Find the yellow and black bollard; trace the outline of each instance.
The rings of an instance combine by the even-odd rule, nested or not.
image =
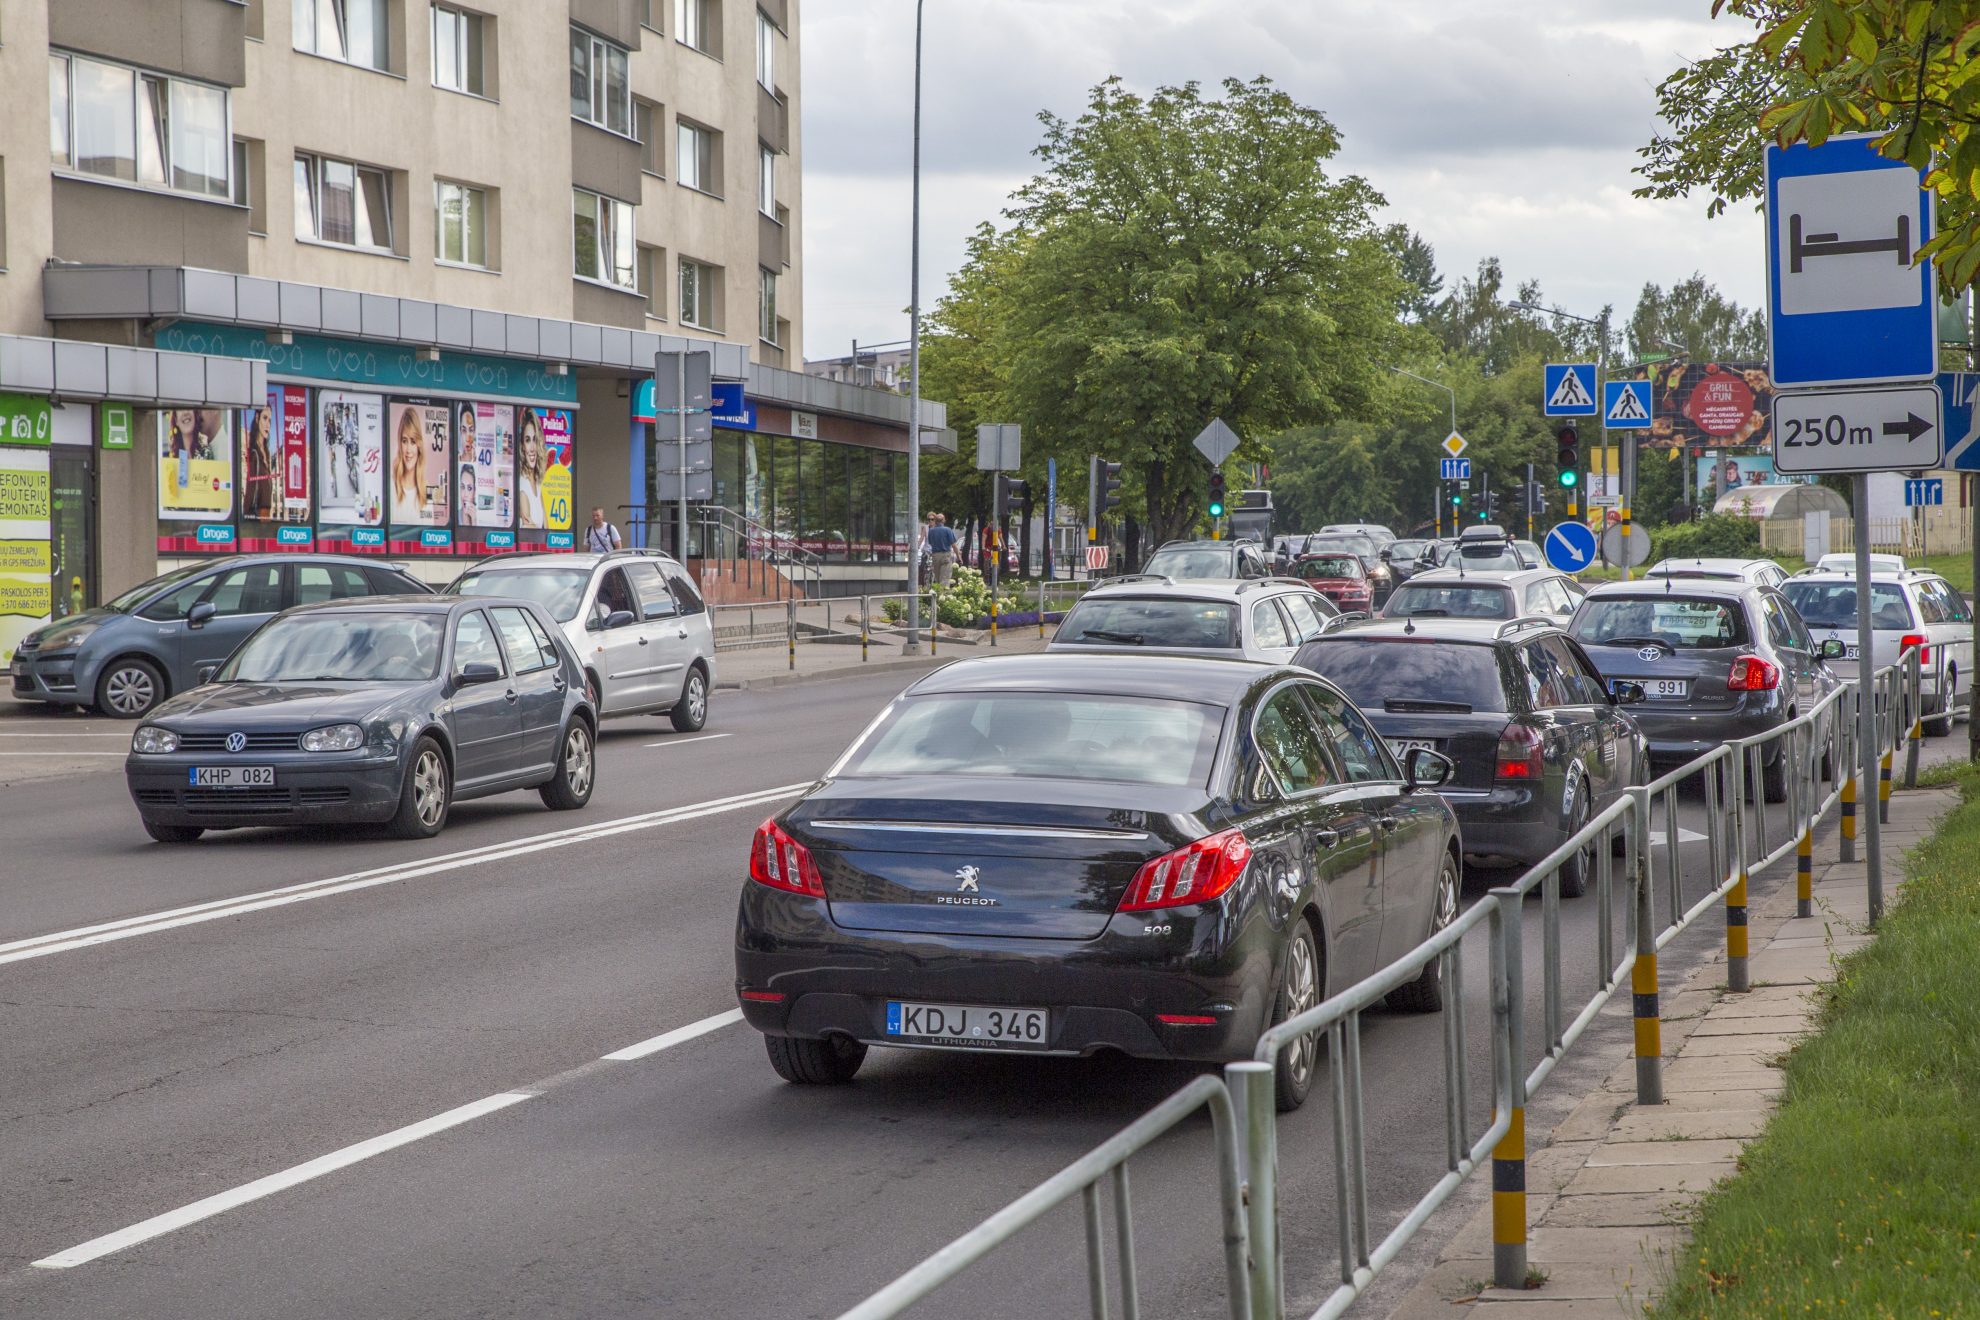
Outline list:
[[[1850,863],[1856,860],[1858,824],[1857,819],[1857,778],[1853,770],[1843,785],[1840,801],[1840,861]]]
[[[1737,880],[1726,893],[1726,941],[1728,960],[1727,986],[1729,991],[1744,992],[1750,989],[1748,925],[1748,877],[1743,868]]]
[[[1893,753],[1888,748],[1883,754],[1880,761],[1878,796],[1878,819],[1880,823],[1889,823],[1889,806],[1892,783],[1892,773]]]
[[[1494,1147],[1492,1162],[1492,1220],[1495,1281],[1502,1287],[1523,1287],[1525,1282],[1527,1247],[1526,1151],[1523,1107],[1513,1107],[1507,1132]]]
[[[1636,1064],[1639,1103],[1662,1103],[1660,1066],[1661,1044],[1657,958],[1657,953],[1638,951],[1631,972]]]
[[[1805,826],[1797,842],[1797,918],[1812,918],[1812,831]]]

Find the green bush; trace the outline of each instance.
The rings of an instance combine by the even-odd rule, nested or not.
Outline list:
[[[978,620],[988,617],[991,605],[991,594],[982,573],[975,569],[958,566],[953,571],[951,583],[946,587],[933,587],[937,602],[937,615],[941,624],[951,627],[974,627]],[[1001,594],[996,601],[1000,613],[1010,612],[1015,606],[1014,597]]]
[[[885,621],[891,624],[900,622],[905,619],[907,612],[907,603],[903,600],[890,598],[882,601],[881,606],[881,613]]]
[[[1658,529],[1652,536],[1651,563],[1668,558],[1712,557],[1753,558],[1761,555],[1760,530],[1758,521],[1731,514],[1704,514],[1691,522]]]

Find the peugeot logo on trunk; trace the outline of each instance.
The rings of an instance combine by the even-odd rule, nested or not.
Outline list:
[[[226,737],[225,748],[230,753],[238,753],[244,750],[247,744],[247,736],[241,732],[232,732]]]
[[[971,865],[963,867],[956,871],[955,875],[959,882],[957,892],[979,892],[979,881],[980,873],[979,868]]]

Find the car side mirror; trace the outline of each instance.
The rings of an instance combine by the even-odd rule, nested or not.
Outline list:
[[[609,612],[605,617],[602,623],[603,630],[611,630],[628,626],[635,622],[635,617],[631,611],[621,609]]]
[[[1411,748],[1405,755],[1405,787],[1407,791],[1438,788],[1449,780],[1454,771],[1454,762],[1445,755],[1428,748]]]
[[[1639,705],[1648,699],[1643,685],[1637,682],[1618,680],[1612,684],[1610,695],[1612,704],[1619,705]]]
[[[458,686],[465,687],[495,682],[501,678],[500,670],[494,665],[483,662],[472,662],[462,667],[457,677]]]
[[[210,663],[199,666],[196,672],[196,682],[203,685],[211,681],[220,666],[215,663]]]
[[[1821,641],[1819,648],[1819,656],[1823,661],[1845,658],[1847,653],[1846,644],[1837,639],[1832,638]]]
[[[202,601],[192,606],[186,617],[187,626],[191,629],[198,629],[217,614],[217,606],[209,601]]]
[[[1387,549],[1383,549],[1379,555],[1380,559],[1384,562],[1392,562],[1393,556],[1391,551]]]

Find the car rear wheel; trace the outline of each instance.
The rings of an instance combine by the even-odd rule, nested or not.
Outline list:
[[[449,811],[451,795],[451,778],[447,763],[438,743],[431,736],[422,736],[415,745],[411,755],[398,809],[390,824],[390,830],[396,837],[413,839],[433,837],[443,828]]]
[[[133,656],[115,660],[104,672],[98,682],[97,705],[106,715],[123,719],[139,719],[155,707],[165,697],[165,684],[161,671],[151,662]]]
[[[1396,989],[1386,998],[1390,1007],[1404,1012],[1429,1013],[1441,1011],[1443,1003],[1442,959],[1441,954],[1427,963],[1417,979]],[[1426,939],[1433,937],[1455,921],[1458,913],[1459,866],[1455,855],[1446,852],[1440,868],[1430,928]]]
[[[865,1044],[840,1037],[811,1039],[766,1035],[764,1039],[772,1067],[784,1081],[802,1085],[842,1085],[852,1081],[862,1064],[869,1048]]]
[[[1765,802],[1776,804],[1786,802],[1788,797],[1787,776],[1787,758],[1784,751],[1780,751],[1773,759],[1762,766],[1761,785]]]
[[[669,713],[673,727],[677,732],[690,733],[699,731],[705,726],[708,712],[708,688],[706,674],[698,663],[690,668],[679,700]]]
[[[576,810],[587,804],[594,788],[596,760],[594,740],[590,729],[582,718],[573,718],[564,732],[557,764],[551,780],[540,787],[539,794],[546,807],[555,810]]]
[[[171,844],[184,844],[197,841],[204,833],[203,827],[167,824],[145,819],[143,825],[148,835],[157,842]]]
[[[1925,718],[1922,723],[1922,731],[1926,736],[1935,738],[1948,736],[1952,732],[1953,720],[1953,699],[1951,695],[1955,685],[1954,676],[1949,672],[1941,689],[1946,695],[1942,699],[1942,709],[1938,714]]]
[[[1594,863],[1594,844],[1589,844],[1571,855],[1559,868],[1559,895],[1564,898],[1575,898],[1585,895]],[[1589,813],[1585,787],[1583,792],[1577,795],[1576,805],[1568,823],[1566,833],[1569,837],[1581,830],[1587,823]]]
[[[1321,963],[1311,924],[1303,920],[1297,922],[1286,954],[1286,972],[1275,1003],[1274,1025],[1282,1023],[1319,1004],[1322,984]],[[1286,1043],[1280,1050],[1275,1064],[1275,1102],[1278,1113],[1290,1112],[1302,1106],[1311,1088],[1317,1069],[1321,1040],[1317,1033],[1311,1033]]]

